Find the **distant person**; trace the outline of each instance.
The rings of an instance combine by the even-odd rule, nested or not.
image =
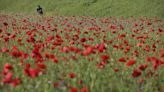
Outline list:
[[[41,6],[39,4],[37,8],[37,13],[41,15],[43,15],[43,10]]]

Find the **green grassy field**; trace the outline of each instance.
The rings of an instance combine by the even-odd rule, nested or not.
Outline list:
[[[89,0],[0,0],[0,92],[164,92],[164,17],[163,6],[164,0]],[[36,10],[37,5],[41,5],[45,12],[44,16],[37,15]]]
[[[37,5],[41,5],[44,9],[44,11],[46,14],[47,15],[78,15],[93,16],[100,17],[119,16],[123,16],[128,17],[133,16],[137,17],[142,16],[153,17],[158,16],[156,17],[163,18],[164,16],[164,11],[163,13],[164,7],[164,0],[116,0],[118,1],[112,0],[45,0],[13,0],[0,0],[0,12],[4,12],[15,13],[19,12],[22,13],[26,13],[35,14],[36,11],[35,10]]]
[[[139,19],[131,18],[99,18],[79,16],[77,17],[59,16],[51,17],[29,16],[20,14],[10,15],[1,14],[0,17],[0,92],[163,92],[164,78],[164,47],[163,43],[164,23],[162,20],[154,19],[147,19],[143,17]]]

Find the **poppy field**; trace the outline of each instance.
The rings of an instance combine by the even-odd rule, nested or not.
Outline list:
[[[144,17],[136,18],[131,17],[129,18],[119,17],[97,18],[85,16],[56,16],[52,17],[38,16],[34,16],[19,14],[12,15],[8,14],[0,14],[0,92],[164,92],[164,22],[162,19],[154,18],[148,18]]]

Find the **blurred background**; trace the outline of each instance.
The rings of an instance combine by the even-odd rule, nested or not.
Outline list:
[[[82,15],[86,16],[103,17],[115,16],[118,17],[122,16],[127,17],[132,17],[130,16],[138,17],[142,16],[151,17],[156,17],[163,18],[164,16],[164,0],[0,0],[0,13],[19,13],[36,14],[36,11],[37,5],[41,5],[45,14],[45,15],[49,16],[56,15],[68,15],[66,16],[73,15]]]

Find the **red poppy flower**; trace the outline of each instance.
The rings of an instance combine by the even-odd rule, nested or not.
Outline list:
[[[74,87],[72,87],[70,91],[71,92],[78,92],[78,89]]]
[[[88,92],[88,89],[85,85],[81,90],[81,92]]]
[[[160,53],[161,54],[159,55],[162,59],[164,57],[164,53]]]
[[[138,68],[143,71],[144,70],[149,66],[146,64],[141,64]]]
[[[21,79],[19,78],[14,78],[16,79],[13,79],[11,84],[13,84],[11,85],[15,87],[21,84]]]
[[[139,55],[139,53],[136,49],[133,53],[134,56],[138,57]]]
[[[25,63],[25,68],[28,69],[32,66],[28,63],[26,65]]]
[[[87,56],[93,52],[93,48],[92,47],[88,47],[81,53],[85,56]]]
[[[97,65],[97,66],[99,69],[103,69],[107,63],[108,62],[103,61],[101,63],[100,61]]]
[[[82,42],[86,42],[88,40],[85,38],[83,38],[79,41]]]
[[[4,30],[0,29],[0,33],[4,32],[2,31]]]
[[[120,57],[118,61],[121,62],[126,62],[126,59],[123,57],[121,57],[121,59]]]
[[[54,63],[58,63],[58,59],[55,57],[54,56],[53,61]]]
[[[22,53],[18,51],[12,51],[11,54],[13,57],[17,58],[22,56]]]
[[[109,55],[102,55],[101,57],[102,61],[105,61],[109,59]]]
[[[8,26],[8,23],[6,22],[3,23],[4,26]]]
[[[9,52],[9,49],[5,47],[1,49],[1,52],[6,53],[4,52]]]
[[[69,77],[71,78],[75,78],[76,76],[76,74],[71,72],[70,74],[69,72]]]
[[[48,36],[46,40],[48,42],[49,42],[54,39],[54,36]]]
[[[83,80],[78,80],[78,84],[80,85],[83,84]]]
[[[118,72],[120,70],[118,68],[114,68],[114,72]]]
[[[69,47],[66,46],[62,48],[61,51],[61,52],[68,53],[69,51]]]
[[[133,59],[131,59],[126,63],[126,67],[127,65],[128,67],[133,65],[137,62]]]
[[[13,68],[13,66],[11,64],[7,63],[4,65],[4,70],[7,71],[14,69]]]
[[[37,77],[39,75],[39,71],[36,69],[29,69],[29,76],[33,78]]]
[[[39,69],[46,69],[46,65],[42,63],[38,63],[37,66]]]
[[[39,70],[37,69],[26,68],[25,67],[24,72],[27,76],[29,76],[33,78],[37,77],[39,74]]]
[[[8,72],[2,80],[3,83],[11,83],[12,81],[13,74],[10,72]]]
[[[134,78],[140,76],[141,75],[141,71],[138,69],[134,69],[132,75]]]
[[[105,45],[106,44],[102,43],[100,44],[99,45],[98,50],[99,52],[103,52],[106,48],[105,49]]]

